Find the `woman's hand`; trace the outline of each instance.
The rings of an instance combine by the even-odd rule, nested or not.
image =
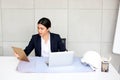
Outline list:
[[[19,59],[19,55],[16,53],[13,54]]]

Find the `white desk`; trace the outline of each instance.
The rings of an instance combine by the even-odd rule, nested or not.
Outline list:
[[[59,66],[49,66],[45,63],[48,62],[49,59],[46,57],[29,57],[30,62],[20,61],[17,67],[17,71],[22,72],[27,72],[32,73],[30,72],[35,73],[75,73],[79,72],[77,73],[82,72],[93,72],[92,68],[90,66],[82,64],[81,61],[81,59],[77,57],[76,56],[73,60],[73,63],[67,65]]]
[[[78,80],[120,80],[120,76],[111,64],[110,63],[109,72],[106,72],[108,73],[98,71],[94,72],[88,72],[72,73],[21,73],[17,71],[16,70],[16,66],[17,66],[19,61],[14,57],[2,57],[1,55],[0,60],[0,80],[75,80],[73,79]]]

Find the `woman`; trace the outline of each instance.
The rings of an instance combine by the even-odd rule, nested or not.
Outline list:
[[[30,54],[33,49],[35,49],[35,56],[37,56],[42,57],[40,56],[45,57],[49,57],[49,53],[52,52],[65,51],[66,49],[63,43],[62,44],[61,36],[60,38],[59,34],[51,33],[50,31],[51,25],[51,21],[47,18],[44,17],[42,18],[38,21],[37,28],[38,30],[38,34],[33,35],[28,45],[24,50],[27,56]]]

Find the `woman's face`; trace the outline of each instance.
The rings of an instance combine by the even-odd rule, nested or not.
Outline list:
[[[44,25],[40,24],[39,23],[37,29],[38,27],[38,34],[42,37],[46,35],[46,33],[47,35],[49,31],[49,27],[48,30]]]

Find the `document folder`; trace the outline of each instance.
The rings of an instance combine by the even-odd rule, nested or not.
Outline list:
[[[19,55],[19,59],[23,61],[29,62],[29,60],[26,55],[24,51],[25,50],[23,50],[20,48],[16,47],[12,47],[12,48],[15,53]]]

